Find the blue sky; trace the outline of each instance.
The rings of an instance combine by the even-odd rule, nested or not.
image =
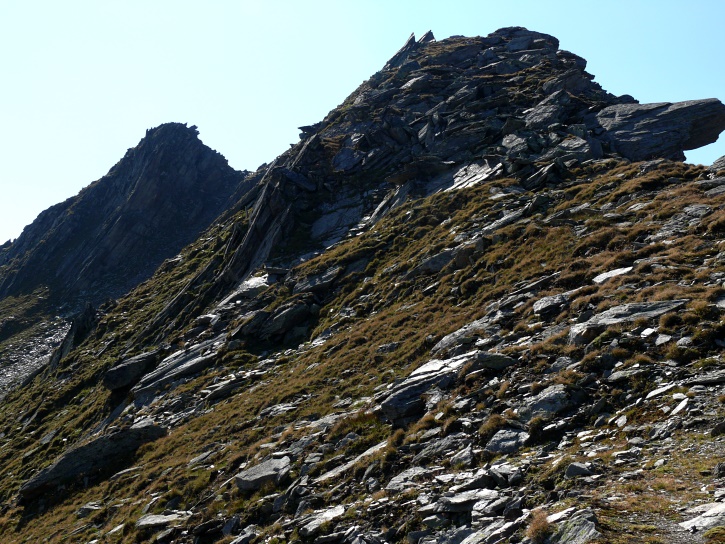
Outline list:
[[[643,103],[715,97],[725,101],[724,44],[720,25],[725,18],[725,1],[611,0],[606,2],[568,1],[448,1],[370,0],[363,2],[308,0],[223,1],[145,0],[0,1],[0,56],[3,74],[0,94],[3,128],[0,139],[0,242],[17,236],[42,210],[73,195],[106,172],[143,137],[146,129],[171,120],[198,125],[202,141],[226,156],[233,168],[253,170],[276,157],[298,139],[298,126],[317,122],[387,61],[414,31],[419,36],[430,28],[439,40],[452,35],[485,35],[503,26],[523,26],[558,37],[561,47],[588,59],[588,70],[605,89],[615,94],[630,94]],[[725,153],[725,135],[717,143],[687,155],[690,161],[708,164]]]

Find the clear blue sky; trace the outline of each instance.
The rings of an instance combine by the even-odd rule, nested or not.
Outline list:
[[[3,129],[0,138],[0,242],[14,237],[44,209],[71,196],[106,173],[144,134],[146,129],[171,120],[198,125],[203,142],[225,155],[234,168],[252,170],[275,157],[298,139],[298,126],[317,122],[387,61],[413,32],[419,36],[430,28],[439,40],[452,35],[485,35],[503,26],[523,26],[558,36],[562,47],[588,59],[588,70],[604,88],[615,94],[630,94],[642,102],[674,101],[714,97],[725,100],[723,23],[725,2],[718,0],[537,1],[369,0],[364,2],[311,0],[206,1],[164,0],[25,0],[0,2],[0,47],[2,63],[0,94]],[[687,155],[690,161],[708,164],[725,153],[725,135],[717,143]]]

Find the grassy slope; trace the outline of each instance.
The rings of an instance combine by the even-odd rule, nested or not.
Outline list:
[[[722,267],[714,262],[702,269],[704,260],[715,256],[725,223],[725,195],[706,202],[717,211],[706,217],[700,229],[670,243],[642,244],[643,238],[689,203],[703,201],[702,191],[688,183],[705,175],[701,167],[671,163],[643,176],[638,165],[612,165],[600,172],[582,168],[565,188],[553,191],[550,210],[502,229],[478,260],[460,269],[445,268],[437,277],[421,276],[405,280],[402,274],[423,258],[452,245],[454,235],[493,220],[516,195],[494,200],[488,185],[438,195],[400,207],[368,233],[348,241],[299,267],[297,277],[367,258],[366,270],[349,275],[340,287],[325,298],[312,338],[328,328],[336,332],[325,344],[289,354],[276,353],[274,369],[245,393],[233,396],[138,452],[134,473],[77,490],[41,513],[12,506],[13,495],[24,480],[101,422],[117,402],[98,382],[103,372],[122,355],[151,347],[136,343],[133,336],[212,256],[222,251],[227,230],[221,227],[184,252],[182,263],[166,263],[156,275],[110,309],[91,338],[66,360],[56,376],[47,376],[12,394],[0,409],[0,500],[5,504],[0,522],[0,539],[9,542],[64,541],[73,531],[80,542],[107,532],[122,522],[139,518],[150,497],[156,498],[150,511],[160,511],[177,496],[182,508],[197,507],[207,520],[220,512],[240,514],[244,522],[252,522],[267,490],[249,497],[221,485],[270,442],[279,450],[310,431],[294,423],[338,411],[332,406],[341,399],[371,397],[375,388],[405,374],[429,358],[431,342],[486,313],[486,306],[531,280],[557,271],[561,274],[544,296],[588,284],[596,274],[645,258],[656,259],[660,267],[636,263],[634,274],[582,289],[555,322],[565,323],[589,306],[601,310],[623,302],[678,298],[693,299],[684,313],[663,323],[666,328],[704,340],[687,349],[664,348],[643,355],[634,348],[618,354],[627,366],[645,355],[652,363],[674,357],[697,363],[715,354],[704,336],[721,332],[723,325],[708,304],[724,292],[707,278]],[[364,437],[357,449],[391,436],[391,447],[382,454],[383,467],[395,464],[397,442],[412,441],[425,422],[406,431],[405,438],[369,416],[351,414],[339,421],[326,438],[327,442],[353,429]],[[520,356],[533,376],[542,374],[536,364],[566,354],[594,365],[604,342],[585,350],[571,345],[560,335],[529,344],[511,345],[505,351]],[[179,391],[197,391],[230,371],[255,366],[254,345],[225,353],[216,369],[179,387]],[[545,328],[527,301],[504,324],[500,335],[528,336]],[[545,222],[546,218],[586,202],[594,209],[624,200],[625,217],[605,218],[601,212],[579,211],[557,222]],[[305,398],[295,412],[261,420],[255,417],[266,406]],[[210,443],[218,443],[213,471],[187,464]],[[78,519],[74,512],[88,501],[101,501],[105,506],[87,518]],[[699,470],[686,458],[674,458],[663,473]],[[184,316],[166,342],[179,344],[192,316]],[[134,542],[138,536],[129,523],[115,535],[117,541]],[[287,286],[274,287],[272,306],[292,297]],[[377,353],[378,346],[395,341],[401,345],[391,354]],[[606,512],[605,527],[616,523],[617,512]],[[57,434],[43,447],[37,441],[55,430]],[[355,316],[342,317],[342,308],[353,308]],[[461,385],[461,394],[482,384]],[[635,385],[645,392],[652,385],[645,382]],[[709,329],[700,327],[704,318],[711,322]],[[503,180],[493,184],[500,187],[513,183]],[[637,202],[644,206],[627,212]]]

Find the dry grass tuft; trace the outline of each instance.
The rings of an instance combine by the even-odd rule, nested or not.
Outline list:
[[[536,544],[541,544],[546,541],[547,537],[552,533],[552,529],[551,525],[548,521],[546,512],[541,509],[537,509],[532,512],[530,521],[526,531],[526,536],[531,539],[532,542]]]

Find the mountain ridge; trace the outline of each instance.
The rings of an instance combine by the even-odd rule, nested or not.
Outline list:
[[[725,392],[722,353],[725,337],[722,236],[725,231],[725,173],[720,160],[710,167],[683,164],[682,149],[714,140],[725,127],[725,107],[716,99],[646,105],[605,92],[585,70],[586,60],[563,50],[552,36],[512,26],[478,38],[411,38],[391,60],[319,123],[301,128],[301,141],[232,190],[236,202],[220,213],[202,235],[123,297],[105,304],[83,331],[0,405],[0,532],[7,541],[39,540],[355,544],[470,544],[502,542],[715,542],[723,514]]]

